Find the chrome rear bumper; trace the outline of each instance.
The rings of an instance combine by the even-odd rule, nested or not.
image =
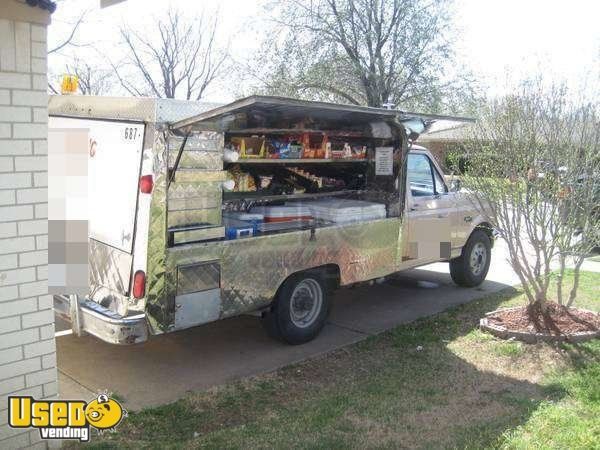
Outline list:
[[[123,317],[99,304],[88,299],[82,299],[75,296],[54,295],[54,311],[58,316],[72,323],[73,332],[77,335],[88,333],[108,343],[125,345],[139,343],[147,340],[148,332],[145,314]]]

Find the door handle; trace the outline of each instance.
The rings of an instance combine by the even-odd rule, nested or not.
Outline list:
[[[410,209],[410,211],[418,211],[418,210],[420,206],[419,204],[413,204],[413,205]]]
[[[449,214],[438,214],[437,217],[438,218],[442,219],[445,218],[449,217]]]

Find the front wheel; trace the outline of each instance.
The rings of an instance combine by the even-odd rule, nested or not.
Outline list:
[[[292,276],[282,284],[277,295],[272,308],[262,319],[266,330],[273,337],[293,345],[302,344],[315,338],[324,326],[329,312],[330,296],[320,272],[304,272]]]
[[[466,287],[474,287],[480,285],[485,279],[488,272],[491,259],[491,243],[489,238],[485,232],[481,230],[475,230],[471,235],[462,250],[461,256],[450,261],[450,273],[453,280],[456,284]]]

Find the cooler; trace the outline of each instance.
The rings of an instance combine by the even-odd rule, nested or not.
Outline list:
[[[224,219],[231,219],[239,221],[244,221],[244,222],[252,224],[254,228],[254,235],[260,231],[259,229],[264,220],[264,215],[260,214],[244,212],[226,212],[222,215]]]
[[[302,204],[287,204],[282,206],[265,206],[253,207],[250,212],[253,214],[263,214],[265,222],[284,222],[302,220],[311,220],[313,216],[309,208]]]
[[[223,217],[223,222],[225,229],[225,235],[227,239],[236,239],[246,237],[252,237],[255,233],[255,225],[250,222],[242,221],[227,217]]]
[[[304,203],[310,210],[314,218],[317,219],[338,223],[356,222],[381,219],[386,218],[386,208],[384,204],[364,201],[343,199],[330,198],[308,202]]]

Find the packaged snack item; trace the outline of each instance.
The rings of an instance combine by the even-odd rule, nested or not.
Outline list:
[[[318,133],[304,133],[302,137],[302,141],[304,149],[303,152],[303,158],[314,158],[321,159],[325,158],[327,145],[328,145],[328,139],[326,134]]]
[[[334,159],[338,159],[351,158],[352,151],[350,145],[346,142],[339,141],[335,141],[331,143],[331,157]]]
[[[278,140],[270,139],[265,142],[265,157],[268,159],[280,159],[280,148],[282,147],[282,143]]]
[[[301,143],[297,141],[292,141],[285,145],[280,151],[280,157],[287,159],[298,159],[302,158],[303,152],[303,147]]]
[[[352,146],[351,151],[351,157],[355,159],[365,159],[366,157],[367,150],[366,146],[362,145],[364,146]]]
[[[239,153],[240,158],[265,158],[265,137],[253,136],[248,137],[231,137],[231,144],[233,149]]]
[[[254,178],[251,174],[243,172],[242,171],[239,165],[234,165],[228,172],[227,178],[234,181],[235,185],[233,191],[238,192],[248,192],[257,190],[256,185]]]
[[[259,177],[260,183],[260,189],[268,189],[270,186],[272,182],[273,178],[273,176],[261,176]]]

